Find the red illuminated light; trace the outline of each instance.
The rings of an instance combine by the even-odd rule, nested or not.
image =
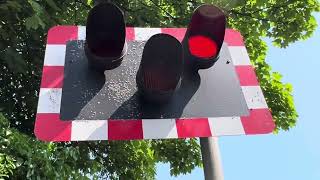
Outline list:
[[[204,36],[200,35],[196,35],[189,38],[188,42],[189,48],[190,53],[194,56],[201,58],[205,58],[206,59],[214,57],[217,55],[218,48],[216,42],[211,39],[211,38]]]

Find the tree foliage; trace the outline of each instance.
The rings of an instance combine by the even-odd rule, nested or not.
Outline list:
[[[41,70],[44,54],[46,33],[50,27],[59,24],[85,24],[87,14],[93,3],[89,0],[0,0],[0,122],[0,178],[7,178],[18,179],[22,177],[34,178],[64,179],[69,178],[108,177],[112,179],[153,179],[155,175],[155,163],[160,162],[170,163],[171,175],[177,175],[183,173],[188,173],[197,166],[201,166],[201,158],[199,146],[196,139],[163,140],[143,141],[120,141],[53,143],[43,143],[35,139],[33,131],[38,94]],[[312,13],[320,10],[317,0],[298,0],[239,0],[235,1],[219,0],[214,1],[204,0],[185,0],[179,1],[161,0],[120,0],[115,2],[124,10],[128,26],[157,27],[183,27],[187,25],[193,11],[196,7],[204,3],[216,4],[220,6],[228,16],[228,26],[239,30],[245,38],[245,42],[252,62],[256,68],[259,80],[276,124],[276,132],[280,130],[288,130],[295,125],[297,117],[292,95],[292,85],[282,83],[280,73],[272,72],[271,68],[265,61],[266,53],[268,48],[262,38],[267,37],[273,40],[274,45],[281,47],[287,47],[290,43],[310,37],[317,26]]]

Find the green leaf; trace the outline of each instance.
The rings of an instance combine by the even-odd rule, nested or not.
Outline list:
[[[46,3],[52,8],[57,11],[60,11],[60,9],[53,0],[46,0]]]
[[[26,73],[26,67],[27,67],[25,62],[22,57],[14,48],[11,47],[6,49],[4,59],[8,66],[12,71],[12,72],[17,73]]]
[[[87,0],[87,5],[92,6],[93,4],[93,0]]]
[[[7,5],[8,7],[17,11],[20,11],[22,8],[20,4],[16,1],[7,1]]]
[[[27,30],[33,29],[37,29],[39,27],[39,23],[38,18],[36,15],[33,15],[33,16],[26,18],[25,23],[25,27],[26,25]]]
[[[25,23],[25,27],[26,25],[27,30],[33,29],[35,30],[39,28],[39,24],[43,29],[45,28],[45,24],[41,18],[35,14],[33,16],[26,18]]]
[[[40,14],[42,12],[42,8],[40,4],[33,0],[28,0],[29,3],[36,14]]]

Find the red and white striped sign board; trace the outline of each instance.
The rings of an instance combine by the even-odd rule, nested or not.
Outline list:
[[[60,113],[62,90],[63,86],[66,45],[67,41],[74,40],[85,40],[85,26],[55,26],[49,30],[47,40],[38,105],[34,132],[37,138],[44,141],[79,141],[102,140],[127,140],[150,139],[184,138],[199,137],[221,136],[226,135],[239,135],[262,134],[271,133],[275,126],[261,89],[258,82],[254,69],[251,64],[241,34],[235,30],[229,29],[226,30],[225,41],[228,45],[229,50],[232,58],[232,62],[235,67],[246,102],[250,112],[250,116],[232,117],[226,117],[183,119],[160,119],[146,120],[142,119],[130,120],[84,120],[64,121],[60,120]],[[144,41],[153,35],[159,33],[166,33],[174,36],[181,41],[184,36],[186,28],[126,28],[126,37],[128,41],[133,40]]]

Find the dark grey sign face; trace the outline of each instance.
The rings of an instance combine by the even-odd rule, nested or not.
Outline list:
[[[63,120],[95,120],[118,119],[136,119],[185,118],[208,117],[224,117],[248,115],[249,113],[233,64],[231,62],[231,56],[225,43],[220,53],[220,58],[213,67],[205,70],[201,70],[193,75],[185,75],[180,88],[167,105],[159,106],[152,104],[148,104],[141,100],[137,92],[135,80],[137,70],[139,66],[142,53],[145,42],[139,41],[134,41],[128,42],[128,52],[122,63],[118,68],[111,70],[107,70],[104,74],[95,72],[89,69],[83,47],[85,41],[71,41],[67,43],[66,50],[65,64],[60,117]]]

